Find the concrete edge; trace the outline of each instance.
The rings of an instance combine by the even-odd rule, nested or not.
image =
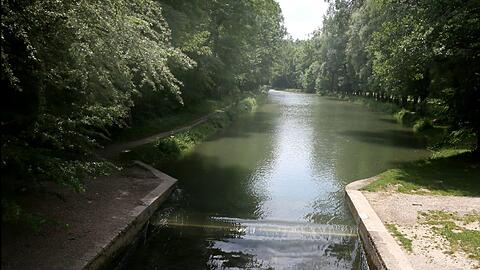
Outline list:
[[[155,176],[162,180],[160,184],[143,198],[140,205],[136,207],[129,213],[133,220],[118,232],[114,238],[106,245],[102,247],[100,251],[91,251],[95,254],[87,254],[83,261],[85,262],[82,268],[87,270],[96,269],[100,269],[111,263],[112,259],[121,251],[133,242],[137,236],[142,230],[158,207],[167,199],[177,183],[177,180],[142,162],[138,161],[134,161],[134,164],[150,172]]]
[[[403,270],[411,270],[413,269],[406,255],[386,228],[365,197],[359,189],[377,180],[377,176],[352,182],[345,187],[347,203],[356,222],[359,228],[359,234],[363,244],[369,266],[374,269]]]

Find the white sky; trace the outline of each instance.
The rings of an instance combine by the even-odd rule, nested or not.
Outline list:
[[[325,0],[275,0],[280,4],[283,14],[286,28],[290,35],[295,39],[307,39],[310,33],[311,33],[322,25],[323,17],[326,13],[329,5]]]

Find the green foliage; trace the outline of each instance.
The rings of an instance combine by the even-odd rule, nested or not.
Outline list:
[[[464,150],[442,150],[436,154],[430,159],[416,162],[403,164],[399,168],[389,170],[379,175],[379,179],[363,189],[370,191],[377,191],[390,189],[394,188],[398,192],[413,194],[438,195],[473,196],[479,196],[480,194],[480,165],[471,152]]]
[[[141,160],[154,166],[158,166],[167,160],[174,160],[179,158],[193,150],[195,146],[225,127],[232,122],[235,118],[244,113],[253,111],[256,106],[256,99],[252,97],[243,98],[236,106],[231,106],[225,111],[217,111],[214,115],[210,117],[208,121],[192,128],[187,131],[157,140],[155,143],[144,145],[134,149],[130,152],[124,154],[122,158],[124,161],[137,160]]]
[[[336,0],[330,2],[330,7],[324,19],[322,28],[314,32],[310,40],[298,42],[289,41],[284,46],[287,60],[277,62],[273,79],[275,86],[286,87],[298,87],[319,93],[347,96],[361,96],[381,102],[395,103],[411,113],[402,113],[400,118],[408,125],[413,125],[416,120],[423,117],[435,119],[436,124],[449,125],[457,129],[472,129],[477,137],[477,151],[480,151],[480,59],[480,44],[475,37],[480,33],[480,11],[476,0],[464,1],[460,0],[422,1],[409,2],[390,0],[372,0],[358,1]],[[410,117],[414,111],[419,117]]]
[[[425,131],[431,129],[433,129],[433,125],[430,119],[424,118],[422,118],[416,121],[415,122],[413,126],[413,132],[417,133]]]
[[[404,125],[409,126],[413,125],[417,120],[418,119],[418,115],[414,112],[409,111],[405,109],[403,109],[398,112],[394,114],[395,119],[400,123]]]
[[[84,178],[107,173],[115,168],[108,161],[96,161],[94,153],[99,146],[109,140],[111,135],[131,124],[145,123],[147,118],[158,118],[188,110],[209,97],[222,98],[243,91],[253,91],[268,83],[271,72],[271,63],[284,32],[280,7],[274,0],[222,1],[162,0],[53,1],[18,1],[2,0],[1,45],[1,119],[1,153],[2,195],[13,195],[20,190],[39,188],[44,181],[53,181],[82,192]],[[164,128],[172,127],[190,116],[170,117],[170,123],[161,123]],[[137,133],[142,134],[158,130],[154,124]],[[180,147],[186,146],[175,142]]]
[[[170,70],[170,66],[180,66],[185,69],[193,67],[194,62],[169,43],[169,29],[161,14],[161,7],[155,1],[84,1],[77,3],[49,1],[14,2],[2,1],[2,65],[8,71],[8,76],[2,76],[2,85],[7,86],[2,93],[2,174],[16,178],[13,189],[48,180],[72,186],[80,192],[83,188],[81,181],[86,176],[108,171],[108,162],[92,162],[89,156],[101,139],[108,135],[107,128],[115,125],[123,126],[133,103],[132,99],[146,89],[154,91],[166,91],[178,97],[181,84]]]
[[[167,20],[172,28],[173,43],[185,50],[188,55],[198,63],[198,67],[188,72],[179,75],[184,84],[183,90],[186,101],[194,101],[200,91],[205,95],[217,97],[239,91],[250,91],[255,90],[261,85],[269,83],[273,59],[277,53],[277,47],[285,33],[280,7],[274,0],[251,0],[245,1],[225,0],[215,1],[201,0],[197,1],[185,0],[163,0],[162,3],[165,7]]]
[[[242,99],[237,106],[238,106],[238,110],[248,112],[252,111],[256,108],[257,104],[256,99],[252,97],[248,97],[243,99]]]
[[[240,98],[236,95],[231,95],[218,99],[204,99],[188,106],[184,106],[174,111],[174,113],[158,116],[153,115],[150,117],[139,119],[130,126],[122,129],[112,136],[117,141],[125,141],[137,139],[165,131],[169,131],[188,124],[196,120],[217,110],[221,110],[235,102]]]
[[[397,105],[393,103],[387,102],[378,102],[374,100],[362,97],[356,96],[346,96],[336,95],[337,98],[358,104],[366,107],[374,111],[376,111],[383,112],[388,114],[395,115],[400,111],[400,107]]]

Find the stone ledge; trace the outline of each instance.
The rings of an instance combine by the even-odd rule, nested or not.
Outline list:
[[[374,269],[403,270],[409,270],[413,269],[405,254],[388,231],[363,194],[358,190],[376,180],[376,176],[371,178],[354,181],[345,187],[346,192],[347,202],[354,218],[359,228],[359,234],[363,244],[369,266]]]
[[[99,269],[110,263],[117,256],[119,252],[132,243],[153,214],[158,208],[168,197],[176,185],[177,180],[140,161],[134,161],[135,164],[149,171],[155,176],[162,180],[161,183],[141,200],[141,204],[133,209],[130,213],[132,220],[125,226],[105,245],[98,251],[92,251],[92,253],[87,254],[80,260],[85,263],[79,268],[86,269]]]

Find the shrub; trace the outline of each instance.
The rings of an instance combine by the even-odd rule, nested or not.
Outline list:
[[[163,154],[167,156],[169,155],[172,156],[178,156],[181,152],[182,147],[181,145],[181,141],[177,139],[177,138],[173,136],[169,136],[169,137],[161,139],[156,142],[155,147],[158,150]]]
[[[248,112],[253,110],[257,105],[255,98],[251,97],[248,97],[241,100],[238,105],[238,109],[241,111],[245,111]]]
[[[413,126],[413,132],[417,133],[420,132],[433,128],[433,125],[431,120],[426,118],[422,118],[418,120],[417,120]]]
[[[404,125],[408,125],[409,126],[413,124],[418,118],[418,117],[415,112],[412,112],[405,109],[403,109],[398,112],[394,114],[394,116],[398,122]]]

